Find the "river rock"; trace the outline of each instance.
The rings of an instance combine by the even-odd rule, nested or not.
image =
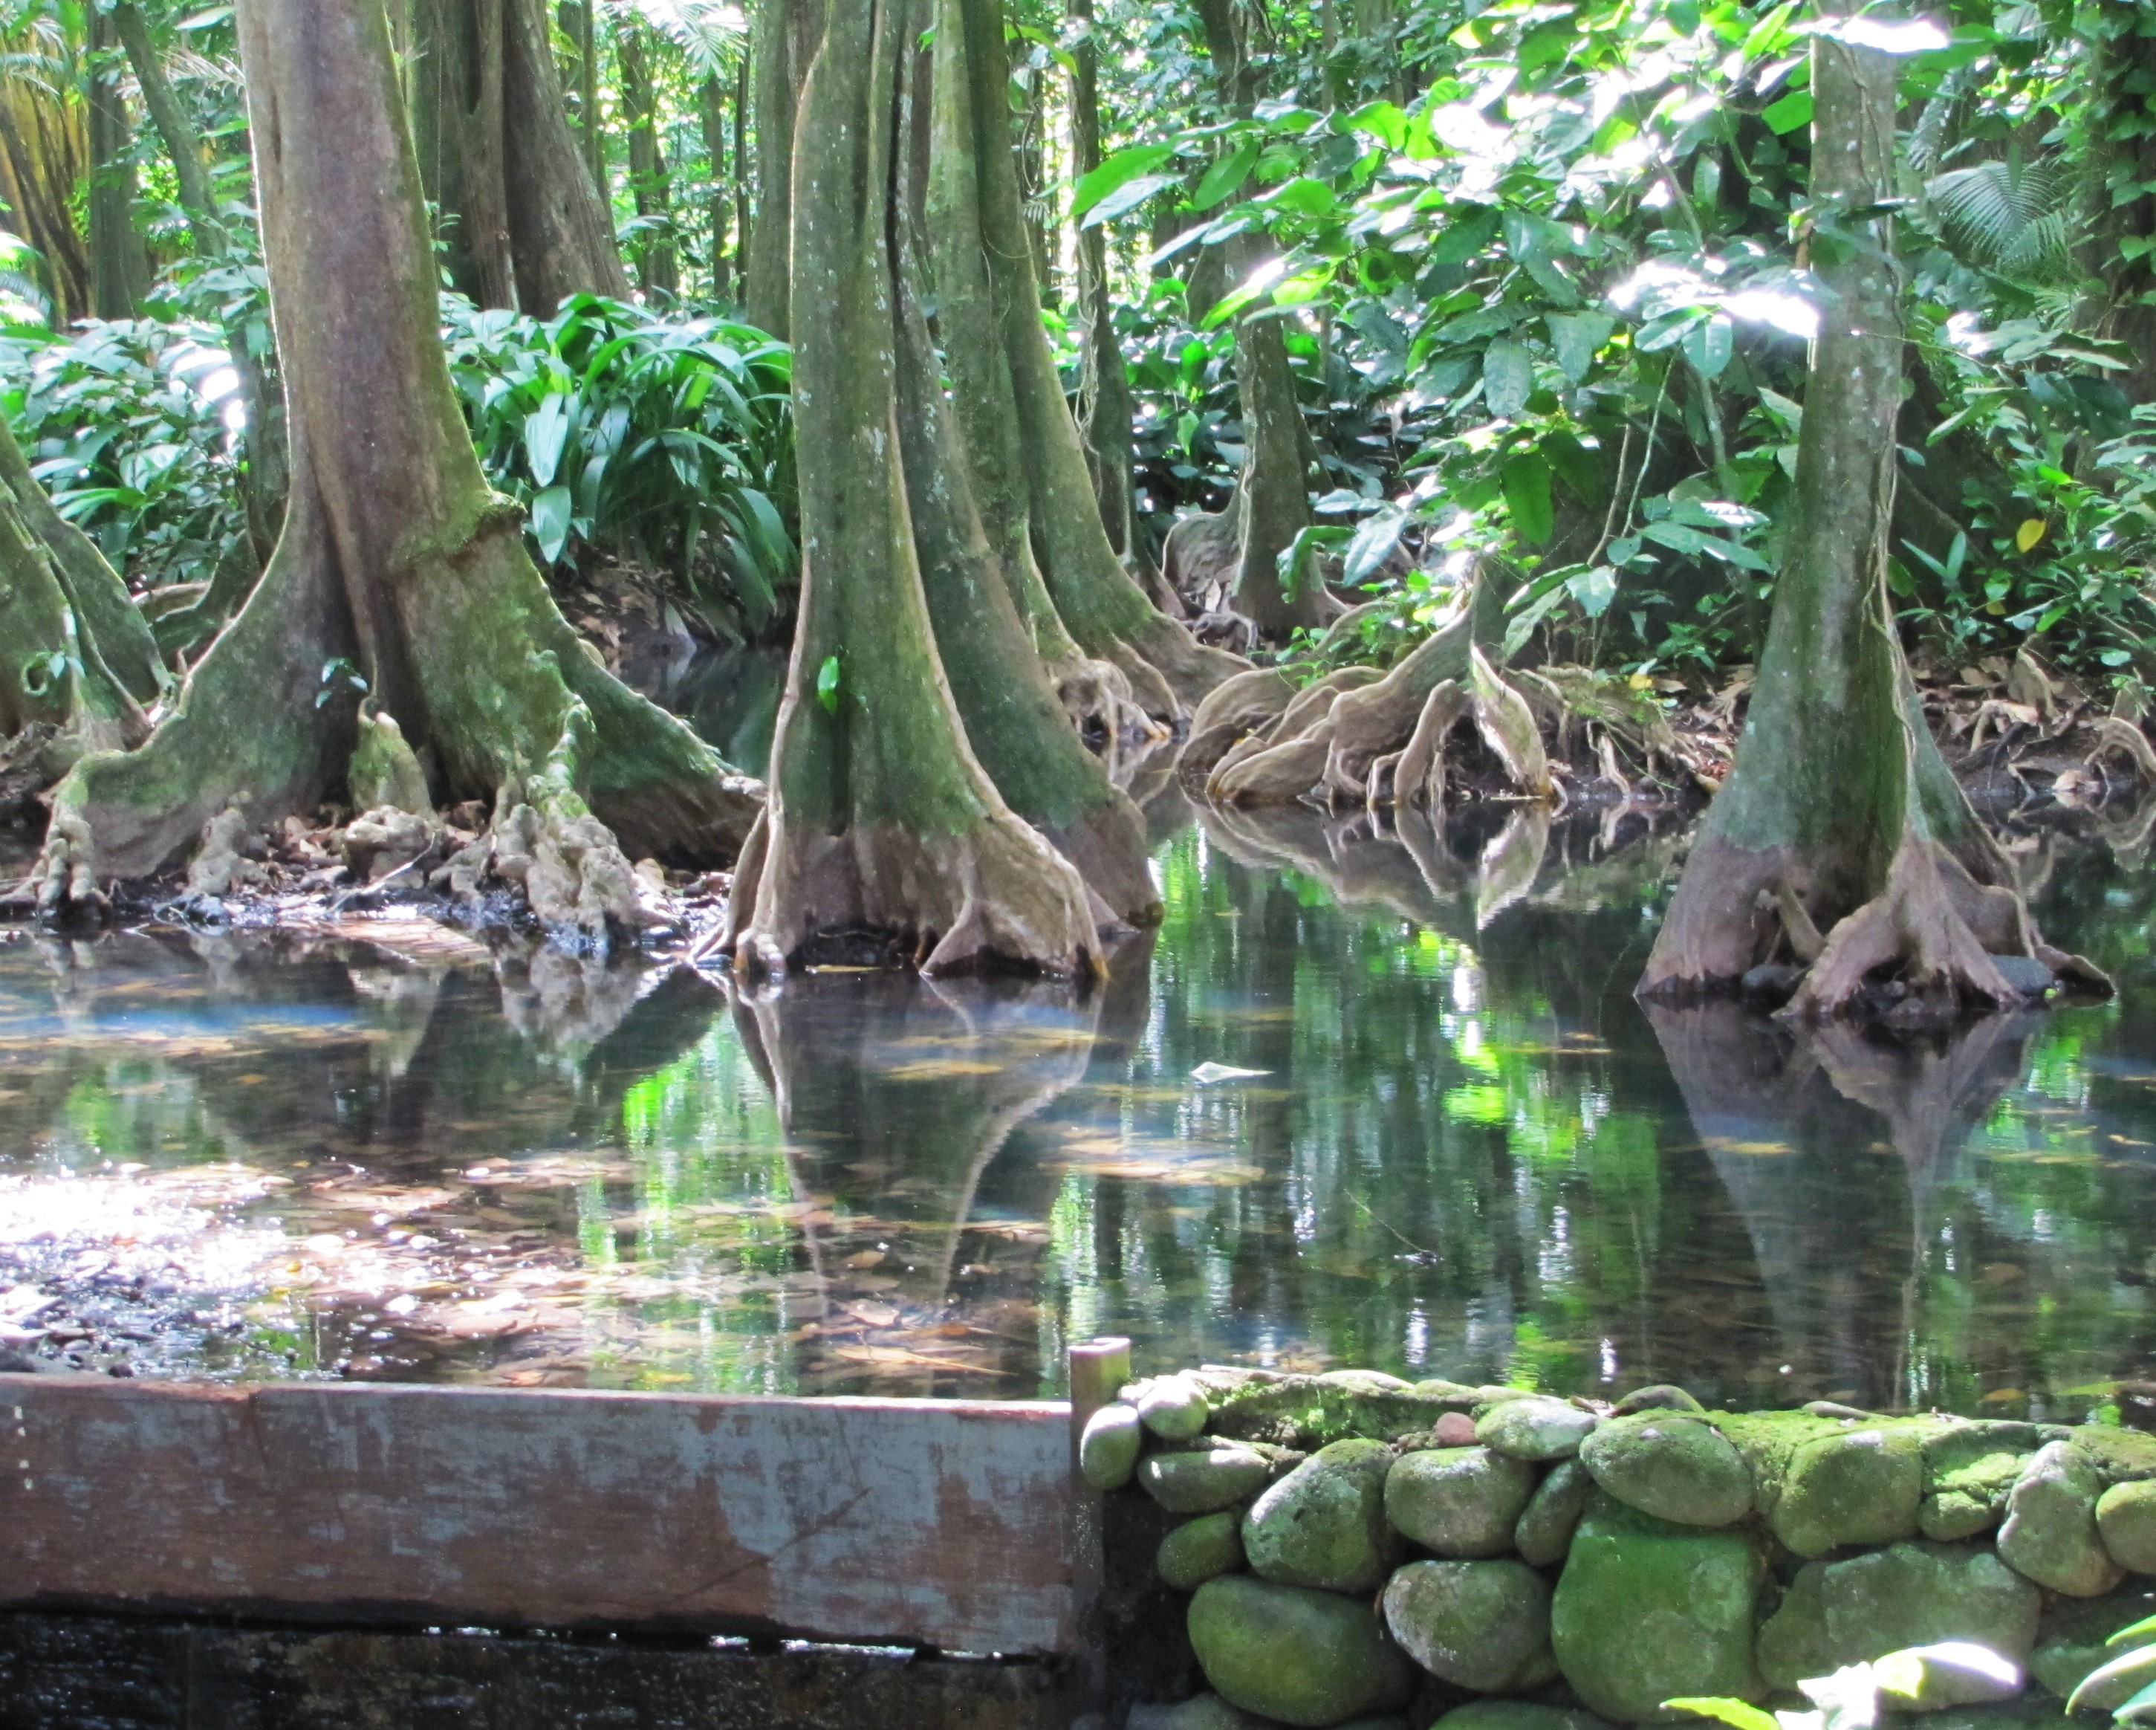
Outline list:
[[[1438,1720],[1431,1730],[1611,1730],[1611,1726],[1584,1709],[1549,1705],[1516,1699],[1490,1698],[1471,1702],[1451,1711]]]
[[[1126,1721],[1126,1730],[1267,1730],[1266,1721],[1229,1703],[1216,1694],[1204,1693],[1176,1704],[1140,1704],[1132,1707]]]
[[[1271,1475],[1269,1460],[1254,1449],[1230,1445],[1186,1452],[1154,1454],[1143,1460],[1136,1475],[1140,1486],[1160,1506],[1173,1514],[1199,1514],[1217,1511],[1252,1498],[1265,1487]]]
[[[1626,1506],[1678,1524],[1709,1527],[1731,1525],[1743,1518],[1753,1506],[1753,1480],[1750,1470],[1737,1448],[1704,1418],[1686,1413],[1651,1410],[1604,1423],[1581,1445],[1579,1459],[1600,1487]]]
[[[1560,1399],[1536,1396],[1508,1400],[1490,1408],[1476,1422],[1476,1440],[1496,1452],[1521,1461],[1543,1462],[1573,1457],[1599,1421],[1594,1414]]]
[[[1286,1724],[1317,1730],[1404,1706],[1416,1687],[1414,1669],[1366,1604],[1337,1594],[1231,1573],[1204,1583],[1192,1599],[1188,1619],[1188,1638],[1209,1685],[1229,1703]]]
[[[1399,1569],[1386,1585],[1382,1601],[1385,1622],[1396,1642],[1424,1669],[1454,1685],[1486,1693],[1515,1686],[1527,1669],[1537,1669],[1549,1645],[1550,1589],[1543,1578],[1522,1562],[1507,1561],[1415,1561]]]
[[[1441,1448],[1471,1447],[1477,1444],[1476,1428],[1474,1419],[1465,1412],[1447,1412],[1440,1417],[1433,1432],[1436,1445]]]
[[[1166,1440],[1191,1439],[1204,1431],[1211,1410],[1204,1390],[1188,1377],[1179,1376],[1160,1377],[1144,1385],[1135,1399],[1135,1409],[1144,1427]]]
[[[1514,1547],[1523,1559],[1536,1567],[1550,1567],[1564,1559],[1575,1528],[1595,1489],[1592,1477],[1577,1460],[1560,1462],[1544,1477],[1520,1516],[1514,1531]]]
[[[1414,1385],[1401,1377],[1368,1369],[1350,1368],[1322,1373],[1315,1378],[1321,1385],[1343,1389],[1352,1393],[1378,1394],[1412,1391]]]
[[[1443,1557],[1477,1558],[1502,1555],[1512,1547],[1514,1528],[1536,1489],[1536,1475],[1531,1465],[1481,1447],[1421,1450],[1406,1454],[1394,1465],[1384,1488],[1384,1513],[1394,1527],[1417,1543]]]
[[[2097,1525],[2095,1506],[2105,1487],[2100,1470],[2071,1441],[2046,1444],[2029,1463],[2008,1497],[2006,1518],[1996,1540],[1999,1557],[2016,1572],[2052,1590],[2076,1597],[2097,1597],[2119,1583],[2124,1571],[2105,1548]]]
[[[1396,1560],[1400,1546],[1386,1517],[1387,1482],[1394,1456],[1382,1442],[1350,1439],[1324,1447],[1263,1493],[1245,1516],[1241,1542],[1251,1568],[1266,1580],[1360,1594],[1375,1591]]]
[[[1754,1606],[1764,1567],[1751,1537],[1665,1521],[1598,1497],[1576,1530],[1552,1604],[1552,1645],[1564,1679],[1590,1710],[1621,1722],[1667,1722],[1681,1715],[1664,1712],[1662,1702],[1681,1697],[1758,1697],[1763,1690],[1753,1655]]]
[[[1673,1384],[1653,1384],[1636,1389],[1624,1397],[1611,1408],[1610,1416],[1627,1416],[1647,1410],[1671,1410],[1697,1413],[1705,1409],[1701,1402],[1686,1390]]]
[[[1759,1630],[1758,1666],[1768,1684],[1780,1689],[1901,1650],[1958,1640],[1980,1644],[2019,1664],[2026,1664],[2035,1640],[2042,1595],[1985,1547],[1903,1542],[1846,1561],[1810,1563],[1799,1570],[1775,1613]]]
[[[1796,1450],[1768,1522],[1776,1537],[1799,1556],[1815,1558],[1845,1545],[1888,1543],[1916,1535],[1925,1477],[1921,1439],[1912,1429],[1868,1426],[1806,1442]]]
[[[1163,1539],[1156,1555],[1156,1569],[1163,1582],[1176,1590],[1192,1591],[1208,1579],[1242,1568],[1245,1560],[1241,1535],[1241,1516],[1232,1510],[1199,1516],[1176,1528]]]
[[[1092,1414],[1082,1430],[1078,1456],[1081,1474],[1091,1486],[1104,1491],[1116,1489],[1127,1483],[1135,1471],[1142,1441],[1142,1427],[1134,1408],[1116,1403],[1104,1407]]]
[[[2118,1566],[2136,1573],[2156,1573],[2156,1480],[2114,1485],[2098,1500],[2096,1513],[2099,1533],[2107,1552]]]
[[[1917,1528],[1922,1537],[1936,1542],[1955,1542],[1979,1536],[1996,1524],[2001,1511],[1989,1501],[1966,1491],[1938,1491],[1925,1496],[1918,1507]]]
[[[1988,1422],[1953,1424],[1935,1434],[1925,1443],[1926,1495],[1918,1509],[1918,1529],[1927,1538],[1950,1542],[1988,1532],[2003,1514],[2010,1490],[2040,1443],[2034,1425]]]

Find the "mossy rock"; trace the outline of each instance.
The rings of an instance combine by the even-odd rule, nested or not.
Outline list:
[[[1709,1531],[1655,1517],[1602,1496],[1596,1499],[1576,1530],[1552,1604],[1552,1646],[1565,1680],[1586,1707],[1622,1722],[1672,1722],[1682,1715],[1664,1711],[1663,1702],[1681,1697],[1759,1697],[1763,1690],[1753,1656],[1755,1605],[1764,1569],[1760,1551],[1748,1532]]]
[[[1382,1599],[1384,1620],[1394,1638],[1419,1666],[1445,1681],[1482,1693],[1507,1690],[1546,1670],[1550,1642],[1550,1587],[1542,1575],[1520,1561],[1415,1561],[1399,1569],[1388,1582]]]
[[[1432,1430],[1447,1412],[1466,1412],[1479,1403],[1482,1391],[1440,1381],[1399,1388],[1378,1386],[1365,1380],[1299,1376],[1222,1385],[1199,1373],[1196,1379],[1206,1389],[1211,1408],[1209,1433],[1220,1438],[1263,1442],[1309,1451],[1346,1438],[1390,1441],[1409,1434]]]
[[[1358,1594],[1373,1592],[1396,1563],[1401,1546],[1386,1516],[1387,1479],[1394,1466],[1394,1455],[1383,1442],[1350,1439],[1325,1447],[1261,1494],[1244,1518],[1241,1544],[1252,1569],[1265,1579]]]
[[[1216,1694],[1204,1693],[1176,1704],[1142,1704],[1132,1707],[1126,1721],[1126,1730],[1269,1730],[1268,1721],[1233,1706]]]
[[[1768,1521],[1775,1536],[1796,1555],[1814,1558],[1848,1545],[1888,1543],[1916,1535],[1925,1478],[1922,1437],[1912,1428],[1868,1424],[1809,1441],[1795,1450]]]
[[[2077,1597],[2098,1597],[2118,1585],[2125,1571],[2112,1558],[2102,1540],[2096,1514],[2097,1504],[2107,1486],[2098,1457],[2073,1441],[2048,1443],[2028,1464],[2009,1495],[2005,1520],[1996,1539],[1999,1557],[2018,1573],[2051,1590]]]
[[[1613,1730],[1606,1721],[1582,1708],[1556,1706],[1517,1699],[1491,1698],[1471,1702],[1450,1711],[1437,1721],[1432,1730]]]
[[[2098,1470],[2107,1485],[2156,1478],[2156,1434],[2113,1424],[2085,1424],[2075,1427],[2070,1433],[2075,1449]]]
[[[2141,1480],[2113,1485],[2098,1501],[2096,1511],[2099,1535],[2108,1553],[2120,1567],[2135,1573],[2156,1574],[2156,1480]]]
[[[1217,1511],[1250,1500],[1264,1490],[1273,1476],[1272,1462],[1255,1449],[1229,1444],[1184,1452],[1160,1452],[1144,1458],[1137,1472],[1137,1484],[1161,1506],[1172,1513],[1194,1515]]]
[[[1399,1532],[1441,1557],[1468,1558],[1501,1556],[1512,1548],[1516,1525],[1536,1490],[1536,1473],[1530,1465],[1479,1446],[1414,1451],[1402,1456],[1393,1469],[1384,1491],[1384,1513]]]
[[[1701,1402],[1684,1388],[1671,1384],[1654,1384],[1635,1390],[1623,1397],[1611,1409],[1610,1416],[1621,1417],[1647,1410],[1672,1410],[1697,1413],[1705,1409]]]
[[[1537,1567],[1552,1567],[1564,1559],[1574,1532],[1596,1489],[1592,1477],[1577,1460],[1561,1461],[1543,1480],[1515,1525],[1514,1547],[1522,1559]]]
[[[2042,1595],[1983,1547],[1912,1542],[1838,1562],[1812,1562],[1799,1570],[1779,1608],[1759,1630],[1758,1667],[1769,1684],[1780,1689],[1906,1648],[1964,1640],[1982,1645],[2019,1663],[2026,1662],[2035,1641]]]
[[[1234,1706],[1305,1730],[1326,1730],[1361,1716],[1394,1710],[1406,1704],[1416,1687],[1414,1668],[1366,1604],[1334,1594],[1233,1574],[1206,1582],[1192,1599],[1187,1624],[1192,1647],[1212,1689]]]
[[[1180,1375],[1160,1377],[1139,1385],[1132,1403],[1145,1429],[1166,1440],[1180,1441],[1191,1439],[1204,1431],[1210,1413],[1207,1393],[1195,1377]]]
[[[1645,1514],[1683,1525],[1718,1528],[1736,1523],[1751,1511],[1753,1501],[1753,1473],[1736,1446],[1705,1416],[1651,1409],[1602,1424],[1582,1444],[1578,1458],[1600,1487],[1615,1500]]]
[[[1208,1579],[1242,1568],[1246,1562],[1241,1536],[1242,1515],[1236,1511],[1228,1511],[1198,1516],[1175,1528],[1163,1540],[1156,1554],[1156,1571],[1165,1583],[1178,1591],[1193,1591]]]
[[[1080,1472],[1091,1487],[1105,1491],[1120,1488],[1129,1481],[1135,1471],[1143,1442],[1142,1427],[1135,1408],[1116,1403],[1093,1413],[1082,1430],[1079,1449]]]
[[[1507,1400],[1488,1408],[1476,1421],[1476,1440],[1495,1452],[1518,1460],[1541,1463],[1575,1457],[1586,1438],[1599,1426],[1595,1414],[1561,1399],[1537,1395]]]

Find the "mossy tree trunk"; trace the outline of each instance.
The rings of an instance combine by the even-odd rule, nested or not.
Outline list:
[[[2102,286],[2083,313],[2098,333],[2124,343],[2128,364],[2118,380],[2136,404],[2156,403],[2156,253],[2148,249],[2156,234],[2156,23],[2143,7],[2097,8],[2087,25],[2086,117],[2076,200],[2083,275]]]
[[[940,324],[952,372],[960,425],[983,485],[983,511],[1008,538],[1022,520],[1048,605],[1077,647],[1121,670],[1134,698],[1154,715],[1178,716],[1245,664],[1237,656],[1199,645],[1182,625],[1162,614],[1123,568],[1103,526],[1083,447],[1047,342],[1012,152],[1002,15],[995,0],[938,0],[935,9],[934,156],[928,198]],[[1020,611],[1053,653],[1040,596],[1026,594],[1028,562],[1012,553],[1005,573],[1020,589]],[[981,474],[980,466],[997,462],[1000,476]]]
[[[1135,537],[1133,399],[1115,325],[1105,225],[1098,224],[1076,231],[1077,313],[1083,333],[1083,356],[1078,409],[1079,425],[1102,521],[1112,549],[1127,559],[1138,553]],[[1080,179],[1099,166],[1101,157],[1097,51],[1092,0],[1070,0],[1069,16],[1074,35],[1070,80],[1072,172]]]
[[[1296,628],[1314,626],[1324,620],[1326,595],[1314,574],[1293,579],[1282,576],[1281,559],[1310,520],[1303,435],[1281,320],[1260,302],[1235,317],[1235,373],[1245,436],[1245,456],[1235,504],[1238,547],[1233,606],[1269,638],[1284,639]],[[1224,105],[1233,113],[1249,115],[1260,90],[1255,69],[1231,0],[1201,0],[1199,10]],[[1226,250],[1232,289],[1266,263],[1267,248],[1247,236]]]
[[[94,11],[90,13],[84,95],[87,108],[91,174],[88,194],[92,316],[106,321],[131,319],[150,286],[151,274],[146,246],[134,225],[132,212],[138,178],[130,152],[131,132],[126,104],[114,76],[118,44],[109,15]]]
[[[824,0],[757,0],[751,48],[754,120],[755,219],[745,255],[745,308],[751,323],[782,338],[788,336],[793,156],[800,89],[823,34]]]
[[[673,238],[670,176],[658,127],[658,103],[649,59],[649,43],[642,24],[626,19],[616,22],[613,38],[624,117],[628,131],[629,189],[637,216],[645,224],[631,247],[639,285],[647,296],[678,297],[680,287],[679,252]]]
[[[193,671],[172,712],[139,750],[86,756],[54,792],[52,826],[33,883],[49,910],[98,902],[100,883],[154,873],[228,808],[256,826],[316,806],[344,782],[357,721],[335,665],[346,662],[366,680],[372,719],[395,718],[423,765],[434,800],[494,799],[496,867],[519,878],[542,919],[597,933],[638,911],[634,885],[617,840],[636,852],[717,862],[740,845],[757,810],[753,790],[677,723],[605,673],[560,616],[524,548],[515,510],[486,488],[451,387],[439,341],[434,260],[411,141],[395,89],[384,12],[370,0],[242,0],[238,16],[275,322],[289,393],[295,481],[284,536],[247,605]]]
[[[1808,376],[1794,511],[1751,703],[1731,774],[1712,805],[1640,983],[1642,995],[1668,999],[1729,987],[1749,968],[1784,949],[1810,969],[1789,1012],[1802,1017],[1842,1012],[1857,1005],[1868,974],[1897,967],[1914,994],[1943,1011],[2017,1001],[1991,955],[2035,953],[2062,968],[2068,961],[2038,942],[2003,855],[1978,821],[1931,737],[1893,628],[1886,579],[1897,471],[1896,430],[1902,389],[1902,288],[1887,222],[1875,213],[1893,196],[1897,67],[1891,57],[1823,35],[1814,39],[1812,201],[1819,214],[1813,260],[1821,284],[1820,323]]]
[[[630,289],[614,239],[611,219],[574,128],[553,56],[544,0],[416,0],[413,8],[413,126],[426,194],[439,205],[451,281],[480,306],[519,308],[536,317],[550,317],[568,295],[587,292],[626,299]],[[595,88],[583,100],[596,105]]]
[[[1090,897],[1078,872],[1013,811],[975,754],[954,699],[930,615],[918,537],[929,529],[932,556],[972,557],[952,579],[985,590],[984,543],[958,544],[949,523],[917,521],[916,510],[960,512],[951,473],[937,471],[932,420],[904,412],[937,393],[901,380],[923,361],[900,291],[905,203],[896,178],[900,79],[919,23],[891,0],[828,0],[824,39],[802,88],[795,133],[791,298],[817,313],[797,331],[794,373],[803,558],[799,620],[773,747],[771,802],[735,885],[737,965],[778,973],[827,936],[865,931],[906,934],[928,971],[1008,961],[1057,974],[1084,974],[1099,966]]]
[[[704,80],[699,91],[699,116],[709,167],[709,182],[706,201],[711,239],[709,260],[711,294],[716,298],[725,299],[731,292],[732,267],[727,248],[731,204],[726,182],[727,126],[724,84],[715,73]]]

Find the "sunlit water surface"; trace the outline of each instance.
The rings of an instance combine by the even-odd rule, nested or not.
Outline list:
[[[74,945],[13,931],[0,944],[0,1346],[119,1373],[243,1377],[317,1376],[776,1393],[1028,1396],[1056,1390],[1064,1344],[1103,1331],[1131,1334],[1142,1365],[1202,1360],[1311,1368],[1349,1365],[1601,1393],[1671,1379],[1720,1402],[1782,1404],[1808,1398],[2065,1416],[2149,1373],[2156,1334],[2156,974],[2145,936],[2152,881],[2131,836],[2025,840],[2021,859],[2050,935],[2114,971],[2117,1002],[1988,1022],[1949,1044],[1881,1045],[1844,1029],[1799,1038],[1735,1010],[1648,1015],[1630,999],[1678,847],[1639,817],[1551,831],[1536,820],[1385,837],[1298,811],[1183,826],[1158,853],[1166,924],[1123,949],[1098,991],[825,971],[757,996],[687,970],[443,950],[404,921],[373,940],[312,943],[151,929]]]

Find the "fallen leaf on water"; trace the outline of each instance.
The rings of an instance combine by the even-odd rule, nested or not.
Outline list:
[[[884,1072],[886,1079],[905,1081],[991,1075],[1001,1073],[1005,1066],[993,1063],[952,1058],[918,1060],[896,1066]]]
[[[1981,1396],[1980,1403],[1997,1403],[2025,1400],[2027,1397],[2025,1391],[2010,1388],[1991,1391]]]
[[[897,1321],[900,1312],[894,1305],[875,1302],[844,1303],[839,1306],[844,1311],[871,1328],[880,1329],[889,1328]]]

